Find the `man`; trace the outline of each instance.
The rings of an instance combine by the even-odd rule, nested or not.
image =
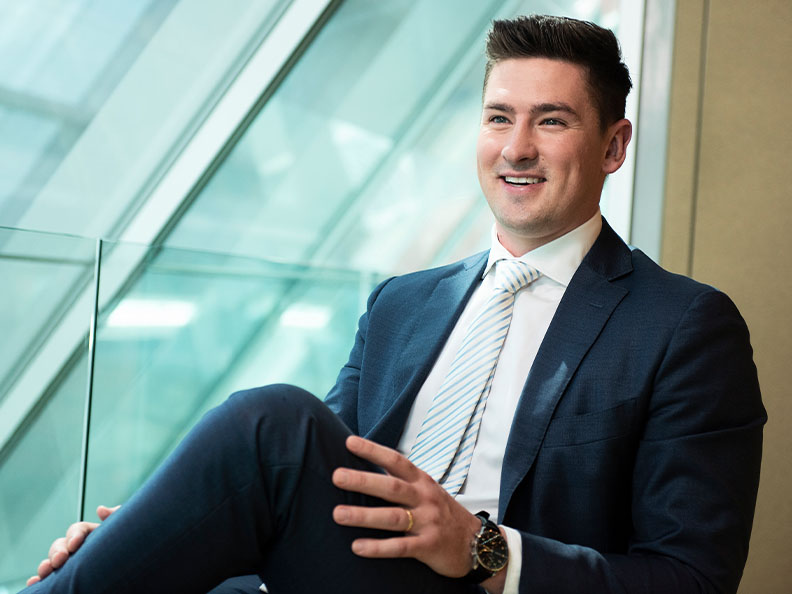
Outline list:
[[[326,402],[332,412],[295,387],[275,386],[239,394],[208,415],[137,495],[95,532],[64,567],[34,586],[35,591],[204,591],[228,576],[257,572],[273,592],[469,592],[481,585],[489,592],[735,592],[745,563],[758,481],[763,412],[746,327],[731,301],[717,290],[663,271],[639,251],[630,251],[600,217],[598,203],[606,176],[621,167],[632,132],[623,110],[630,83],[613,34],[592,24],[555,17],[531,17],[495,22],[488,41],[481,127],[477,149],[479,181],[496,220],[491,251],[449,266],[390,279],[376,288],[361,319],[353,350]],[[76,547],[59,543],[39,572],[45,575]],[[499,527],[474,512],[482,509],[498,521]]]

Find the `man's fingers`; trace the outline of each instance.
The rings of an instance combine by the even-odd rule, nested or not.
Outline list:
[[[67,530],[66,536],[56,539],[52,544],[49,551],[48,560],[52,568],[56,569],[62,566],[66,561],[71,553],[75,552],[82,544],[87,534],[97,527],[99,523],[83,522],[79,522],[71,525]]]
[[[87,522],[80,522],[73,524],[67,529],[65,541],[67,553],[74,553],[82,544],[89,533],[99,526],[99,523]]]
[[[421,471],[404,456],[396,450],[386,447],[366,439],[354,435],[347,438],[346,445],[350,452],[379,466],[392,475],[407,480],[414,480]]]
[[[40,581],[41,579],[37,574],[36,576],[32,576],[27,580],[26,585],[28,587]]]
[[[68,557],[69,554],[66,542],[67,538],[62,537],[55,540],[52,544],[49,551],[48,559],[52,567],[56,569],[63,565]]]
[[[122,506],[118,505],[113,507],[109,507],[101,505],[97,507],[96,513],[98,517],[103,521],[107,519],[111,514],[118,510]]]
[[[49,558],[42,560],[37,569],[37,576],[33,576],[39,579],[35,581],[42,579],[51,574],[54,568],[51,563]]]
[[[413,521],[409,518],[412,511],[408,513],[406,509],[401,507],[378,507],[374,508],[355,506],[338,505],[334,508],[333,515],[334,520],[340,525],[404,532],[413,527]]]
[[[408,483],[400,479],[380,473],[362,471],[346,468],[337,468],[332,475],[333,484],[338,487],[347,491],[356,492],[380,498],[390,502],[412,506],[415,497],[413,487]]]
[[[417,544],[419,537],[413,536],[404,536],[385,539],[356,539],[352,544],[352,552],[359,556],[370,558],[393,558],[416,557],[415,545]]]
[[[50,547],[48,557],[39,564],[36,575],[28,579],[27,586],[48,576],[53,570],[61,567],[68,559],[71,553],[76,552],[83,543],[87,535],[100,525],[99,523],[89,522],[78,522],[69,526],[65,536],[55,540]],[[97,512],[101,519],[105,519],[120,507],[108,508],[104,506],[100,506]]]

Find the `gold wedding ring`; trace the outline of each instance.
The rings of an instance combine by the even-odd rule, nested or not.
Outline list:
[[[407,528],[403,531],[406,532],[410,532],[414,524],[414,519],[411,510],[405,508],[405,511],[407,515],[408,519],[409,522]]]

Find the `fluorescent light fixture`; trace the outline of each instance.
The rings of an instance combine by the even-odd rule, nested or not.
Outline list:
[[[284,311],[281,315],[280,320],[280,324],[285,327],[289,327],[309,329],[317,329],[324,328],[328,323],[330,319],[331,313],[327,307],[301,304],[294,304]]]
[[[107,322],[107,327],[126,328],[173,328],[186,326],[194,317],[196,308],[194,304],[186,301],[158,299],[141,299],[129,298],[120,302],[109,316]]]

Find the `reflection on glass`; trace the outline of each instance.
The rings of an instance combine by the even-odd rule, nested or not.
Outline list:
[[[369,186],[380,183],[383,174],[397,166],[397,157],[414,138],[416,125],[437,112],[434,97],[487,26],[492,14],[503,4],[502,0],[480,1],[395,0],[376,4],[363,0],[349,0],[340,7],[259,114],[256,120],[168,239],[169,245],[195,247],[208,243],[212,248],[244,254],[301,261],[316,259],[336,265],[348,265],[345,254],[324,253],[328,237],[335,237],[334,228],[355,206]],[[403,213],[396,202],[381,218],[407,224],[416,218],[410,207]],[[473,161],[467,161],[463,178],[469,180]],[[390,262],[383,262],[374,269],[387,269]],[[475,130],[476,115],[470,124]]]
[[[0,156],[0,225],[97,237],[116,237],[148,196],[166,166],[177,155],[262,40],[288,0],[229,1],[221,3],[214,0],[69,0],[8,0],[0,3]]]
[[[91,312],[84,304],[75,304],[82,325],[72,343],[65,346],[72,357],[52,363],[45,373],[27,368],[28,359],[42,342],[41,328],[51,331],[63,322],[64,305],[57,296],[73,287],[93,282],[95,241],[78,238],[0,229],[0,278],[4,288],[0,293],[0,494],[0,590],[18,591],[48,549],[49,545],[76,518],[84,403],[87,382],[86,333]],[[19,345],[29,345],[27,350],[19,352]]]
[[[134,281],[116,297],[105,294],[99,298],[104,304],[98,323],[86,502],[86,509],[123,502],[160,462],[207,409],[217,404],[235,390],[276,382],[294,383],[322,396],[329,390],[349,350],[361,304],[361,295],[369,292],[372,282],[356,273],[273,263],[249,258],[169,248],[150,253],[145,246],[114,244],[108,246],[107,266],[132,261],[142,262]],[[102,268],[101,279],[112,278],[112,271]],[[110,290],[100,280],[100,294]]]
[[[202,247],[256,256],[348,266],[366,270],[404,271],[460,258],[487,246],[491,221],[475,175],[475,142],[479,122],[484,38],[492,18],[532,12],[548,12],[595,20],[618,30],[621,11],[619,1],[394,0],[375,4],[366,0],[347,0],[334,14],[167,239],[171,246]],[[629,196],[623,196],[615,207],[629,203]]]
[[[23,370],[28,358],[37,347],[41,340],[59,323],[62,312],[69,303],[64,303],[64,294],[69,294],[91,282],[94,268],[95,241],[49,234],[4,229],[0,228],[0,280],[7,289],[0,292],[0,326],[3,338],[0,342],[0,402],[1,404],[16,375]]]
[[[17,225],[57,166],[74,146],[77,140],[128,70],[174,4],[176,0],[140,0],[101,2],[78,0],[55,2],[51,0],[13,0],[0,3],[0,150],[7,157],[0,160],[0,225]]]

